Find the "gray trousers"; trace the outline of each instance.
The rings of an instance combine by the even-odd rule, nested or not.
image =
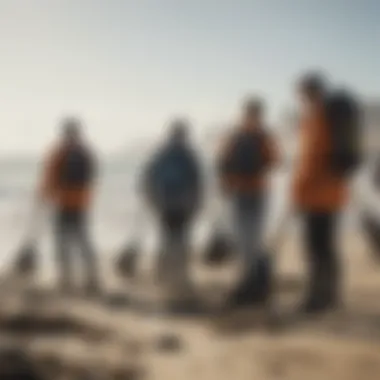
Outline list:
[[[55,233],[57,257],[57,263],[59,268],[60,282],[62,286],[70,286],[72,282],[73,272],[73,265],[75,265],[76,258],[73,250],[76,248],[84,263],[86,274],[86,286],[93,286],[97,284],[98,278],[98,272],[96,255],[89,238],[87,227],[87,215],[81,211],[77,211],[59,210],[56,215],[55,229]]]
[[[191,289],[190,270],[190,257],[189,231],[192,218],[187,215],[177,214],[162,215],[160,219],[160,248],[157,263],[157,276],[158,284],[174,297],[186,297],[192,293]]]
[[[245,273],[249,273],[253,270],[257,263],[259,256],[265,254],[264,249],[264,235],[266,204],[267,200],[265,194],[261,193],[247,195],[240,194],[236,194],[233,200],[233,223],[237,246],[242,259],[243,268]]]

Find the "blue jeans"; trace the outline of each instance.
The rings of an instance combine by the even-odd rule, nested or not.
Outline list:
[[[244,270],[251,274],[257,264],[260,255],[265,254],[264,249],[264,234],[266,206],[267,199],[265,193],[256,193],[254,194],[236,194],[233,200],[233,212],[234,230],[238,249],[242,259]]]
[[[68,287],[72,285],[73,269],[75,265],[75,252],[72,251],[76,248],[79,248],[79,253],[85,265],[86,277],[86,287],[94,286],[98,285],[98,265],[97,258],[87,231],[87,222],[85,212],[80,211],[58,210],[55,222],[55,232],[57,256],[60,278],[60,285],[63,287]]]

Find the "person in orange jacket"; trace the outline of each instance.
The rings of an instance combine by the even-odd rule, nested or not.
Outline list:
[[[42,199],[54,206],[55,218],[55,233],[57,256],[60,272],[60,285],[64,291],[72,291],[72,267],[74,259],[72,249],[74,245],[78,246],[86,266],[87,274],[86,291],[91,292],[97,291],[98,285],[97,261],[93,247],[89,237],[87,221],[88,213],[91,203],[94,181],[96,173],[96,161],[94,155],[82,138],[81,125],[80,121],[69,117],[62,122],[62,138],[58,145],[49,153],[44,170],[41,192]]]
[[[325,104],[327,92],[327,86],[323,77],[317,74],[307,74],[299,83],[298,90],[304,111],[300,123],[300,154],[296,165],[292,191],[293,203],[301,215],[304,229],[303,238],[310,270],[309,293],[303,306],[304,312],[315,312],[333,308],[337,304],[339,297],[339,284],[340,272],[336,238],[337,238],[337,226],[340,213],[347,203],[348,195],[348,178],[336,174],[331,165],[330,160],[332,149],[332,138],[327,119]]]
[[[277,146],[266,125],[264,104],[259,98],[250,98],[244,102],[242,109],[242,117],[240,123],[227,138],[222,148],[218,158],[219,173],[221,184],[225,194],[232,203],[234,224],[238,249],[243,258],[244,271],[241,282],[231,298],[232,306],[240,306],[253,303],[264,302],[269,294],[269,258],[264,249],[264,225],[267,208],[269,181],[270,170],[279,159],[279,154]]]

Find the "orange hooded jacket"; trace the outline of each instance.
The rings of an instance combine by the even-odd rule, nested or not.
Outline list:
[[[92,193],[90,184],[82,188],[63,188],[61,185],[59,180],[60,176],[61,164],[67,149],[63,146],[59,146],[50,153],[47,159],[44,169],[41,190],[42,198],[52,203],[57,207],[62,209],[78,211],[86,210],[89,207]]]
[[[294,204],[301,210],[316,212],[332,212],[337,211],[343,207],[346,202],[348,190],[346,180],[337,176],[333,171],[329,162],[329,157],[331,153],[331,140],[324,112],[323,107],[319,106],[308,115],[304,117],[301,122],[300,149],[300,154],[296,165],[292,192]]]

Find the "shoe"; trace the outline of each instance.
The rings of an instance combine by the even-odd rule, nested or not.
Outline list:
[[[337,298],[327,297],[311,297],[303,304],[302,304],[300,309],[301,313],[306,314],[318,314],[334,310],[338,307],[338,303],[336,299]]]
[[[230,306],[236,307],[257,306],[265,306],[269,300],[271,293],[271,269],[269,266],[269,260],[266,259],[258,261],[258,265],[257,269],[247,274],[247,277],[233,293],[230,299]]]
[[[309,294],[306,299],[306,300],[301,306],[301,312],[308,314],[321,313],[333,310],[339,306],[340,300],[340,294],[339,287],[337,284],[337,275],[327,275],[324,272],[324,276],[320,275],[315,278],[312,282],[309,289]]]

